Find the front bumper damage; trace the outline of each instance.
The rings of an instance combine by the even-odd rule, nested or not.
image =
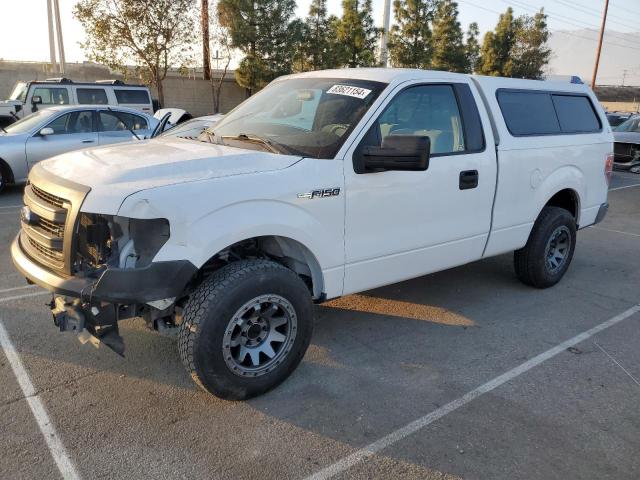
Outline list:
[[[167,303],[167,299],[174,299],[184,292],[186,286],[198,270],[192,263],[186,260],[155,262],[140,268],[107,268],[98,277],[65,276],[55,273],[35,262],[25,253],[20,243],[20,233],[11,244],[11,254],[15,267],[29,282],[34,283],[52,292],[53,299],[50,305],[56,326],[62,331],[76,332],[83,343],[91,342],[94,346],[103,343],[121,355],[124,351],[124,345],[118,331],[118,320],[137,316],[140,312],[140,306],[147,304],[156,304],[160,310]]]

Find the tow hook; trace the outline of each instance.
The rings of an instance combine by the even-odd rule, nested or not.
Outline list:
[[[97,348],[103,344],[119,355],[124,357],[124,342],[118,331],[118,306],[110,303],[102,303],[93,305],[76,299],[69,301],[64,297],[55,296],[49,304],[53,317],[54,324],[63,332],[73,332],[77,334],[79,341],[83,344],[90,343]]]

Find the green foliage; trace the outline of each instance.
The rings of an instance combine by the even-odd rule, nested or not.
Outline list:
[[[501,15],[494,32],[488,32],[485,36],[481,52],[481,58],[478,70],[480,74],[499,76],[537,79],[542,77],[544,67],[549,61],[551,52],[546,45],[549,34],[546,22],[546,16],[542,10],[533,17],[526,15],[514,18],[512,9],[508,8],[506,12]]]
[[[300,46],[301,52],[300,56],[304,57],[304,66],[298,70],[316,70],[334,68],[339,66],[340,58],[339,46],[337,44],[336,39],[337,17],[327,15],[327,0],[312,0],[308,15],[304,22],[303,41]]]
[[[339,55],[342,65],[350,67],[367,67],[376,65],[375,51],[379,30],[374,26],[371,0],[342,0],[343,13],[342,18],[336,22],[336,37],[339,47]]]
[[[435,12],[435,0],[395,0],[393,4],[395,23],[390,29],[388,43],[389,54],[392,66],[397,67],[420,68],[426,69],[431,66],[432,46],[432,35],[430,25]]]
[[[86,41],[81,44],[89,59],[106,65],[113,69],[121,72],[126,78],[131,73],[128,66],[134,65],[138,74],[157,89],[160,103],[164,102],[162,83],[170,67],[184,67],[191,57],[190,45],[194,39],[194,0],[80,0],[75,6],[73,14],[82,25],[86,33]]]
[[[477,23],[474,22],[470,24],[466,34],[465,49],[468,69],[468,73],[473,73],[476,71],[480,58],[480,47],[478,39],[479,37],[479,28]]]
[[[220,0],[217,7],[220,25],[228,29],[231,39],[231,46],[241,51],[245,56],[236,70],[236,79],[240,85],[250,90],[261,88],[277,76],[291,72],[293,59],[292,47],[299,39],[289,37],[293,33],[298,36],[298,25],[290,26],[290,21],[293,15],[295,7],[295,0]],[[291,28],[296,29],[295,33]]]
[[[456,2],[452,0],[439,0],[433,20],[433,45],[432,68],[436,70],[442,70],[454,72],[465,72],[469,70],[461,26],[458,20],[458,7]]]
[[[542,10],[533,16],[523,16],[518,19],[517,31],[515,44],[512,50],[513,66],[511,76],[521,78],[540,79],[543,75],[543,69],[548,63],[551,55],[551,51],[546,45],[549,35],[546,20],[546,16]]]

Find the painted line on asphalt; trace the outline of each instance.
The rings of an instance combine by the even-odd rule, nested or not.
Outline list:
[[[16,216],[20,213],[17,211],[0,211],[0,215],[12,215]]]
[[[25,286],[24,286],[8,288],[0,290],[0,294],[26,289],[30,289],[38,287],[35,285],[27,285]]]
[[[62,476],[66,480],[81,479],[59,436],[50,418],[47,413],[46,409],[35,388],[20,358],[18,353],[13,345],[1,320],[0,321],[0,344],[17,380],[41,432],[52,456]]]
[[[22,208],[23,205],[10,205],[8,206],[0,206],[0,209],[7,209],[18,208]]]
[[[14,300],[22,299],[23,298],[34,297],[44,295],[46,294],[51,295],[51,292],[47,291],[39,291],[41,292],[37,292],[19,295],[11,296],[3,298],[0,298],[0,303],[8,302]]]
[[[615,233],[627,235],[638,237],[640,237],[640,234],[633,233],[610,229],[600,227],[592,226],[590,227],[593,228],[593,229]]]
[[[482,395],[491,391],[510,381],[563,352],[568,348],[580,343],[601,332],[640,312],[640,305],[635,305],[627,310],[584,332],[579,334],[536,356],[514,368],[424,416],[394,431],[348,456],[308,477],[306,480],[321,480],[330,478],[350,468],[367,458],[415,433],[425,427],[471,402]]]
[[[640,186],[640,182],[639,184],[628,185],[609,189],[609,191],[615,191],[630,188],[638,187]]]

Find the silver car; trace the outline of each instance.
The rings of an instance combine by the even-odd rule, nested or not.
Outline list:
[[[26,181],[29,171],[35,163],[50,157],[70,151],[100,145],[106,145],[150,137],[159,120],[131,108],[83,105],[85,106],[56,106],[38,111],[0,130],[0,192],[8,183],[22,183]]]
[[[622,170],[628,170],[633,173],[640,173],[640,115],[634,115],[618,126],[613,129],[615,143],[614,148],[614,168]]]

